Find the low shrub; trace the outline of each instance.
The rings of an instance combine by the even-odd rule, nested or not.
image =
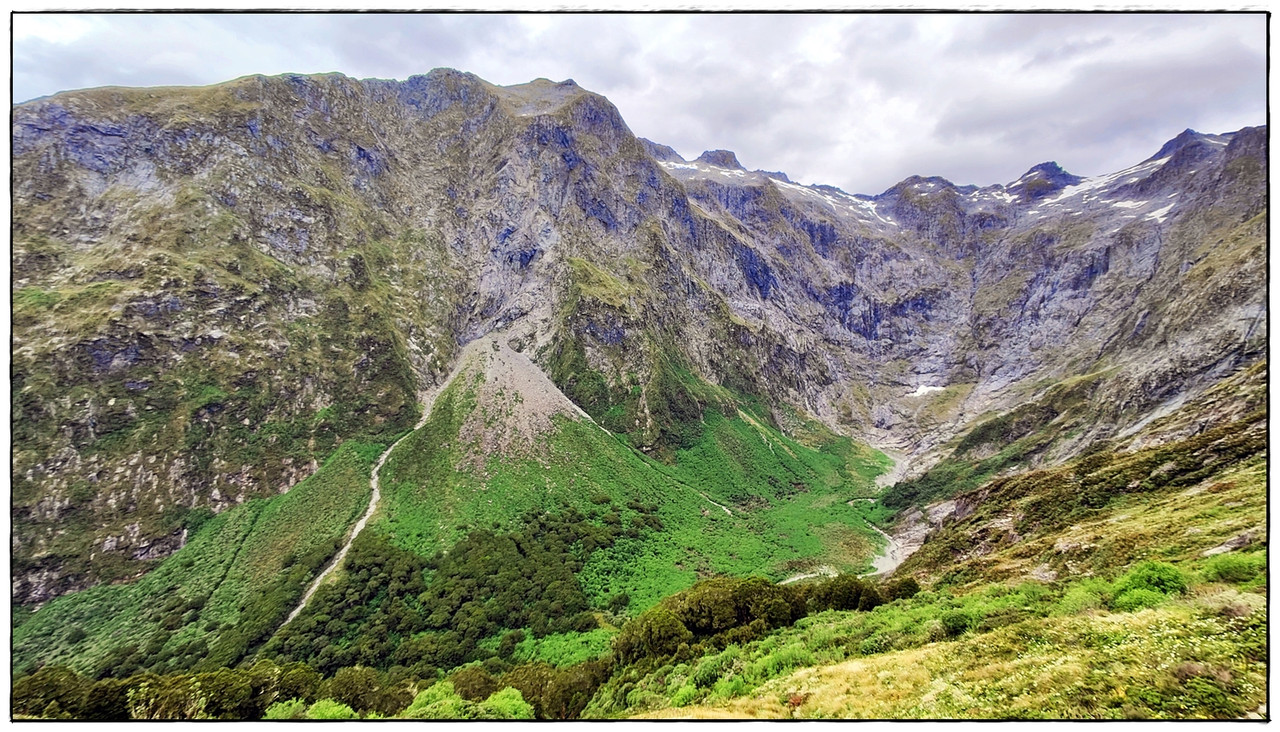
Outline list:
[[[1233,583],[1243,583],[1251,581],[1260,574],[1265,567],[1266,559],[1263,554],[1248,554],[1228,553],[1214,556],[1208,560],[1203,571],[1206,580]]]
[[[725,699],[732,698],[744,695],[749,691],[749,687],[743,678],[736,676],[719,679],[712,688],[709,699]]]
[[[306,718],[308,707],[307,703],[301,699],[295,698],[287,701],[277,702],[271,705],[267,710],[263,719],[270,720],[297,720]]]
[[[675,707],[684,707],[697,699],[701,693],[697,687],[687,685],[682,687],[671,697],[671,704]]]
[[[858,649],[860,654],[865,656],[883,653],[892,649],[892,639],[887,635],[881,634],[877,634],[864,639],[859,645]]]
[[[1121,595],[1132,590],[1145,589],[1164,594],[1186,593],[1187,581],[1183,573],[1178,568],[1166,563],[1158,562],[1144,562],[1139,564],[1127,573],[1117,586],[1117,592]]]
[[[1145,588],[1138,588],[1125,591],[1116,597],[1112,604],[1113,609],[1124,612],[1132,612],[1146,608],[1156,607],[1165,601],[1166,595],[1154,590]]]
[[[350,707],[332,699],[322,699],[312,704],[307,711],[305,718],[315,720],[346,720],[359,718],[357,713]]]
[[[968,630],[975,624],[976,620],[972,614],[963,610],[949,610],[940,615],[939,619],[943,631],[947,637],[956,637],[962,634]]]

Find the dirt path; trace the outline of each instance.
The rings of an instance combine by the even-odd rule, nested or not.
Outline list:
[[[452,372],[440,384],[439,388],[422,395],[423,409],[422,416],[414,428],[386,449],[379,457],[372,470],[370,479],[371,493],[370,503],[366,511],[353,527],[347,540],[326,568],[313,580],[297,606],[290,614],[281,627],[286,626],[298,616],[319,587],[337,567],[341,564],[356,538],[364,528],[377,509],[380,499],[379,473],[391,453],[402,442],[426,424],[433,408],[435,399],[439,392],[455,378],[462,369],[465,358],[460,357]]]
[[[827,565],[823,565],[810,572],[795,575],[779,582],[776,584],[784,585],[806,579],[821,577],[835,577],[839,573],[833,568]]]
[[[732,511],[727,507],[723,505],[718,503],[711,499],[704,493],[700,491],[697,491],[700,496],[701,496],[710,503],[722,509],[727,515],[732,515]]]
[[[356,523],[352,529],[348,539],[329,564],[313,581],[302,598],[298,606],[293,610],[284,623],[285,626],[298,616],[317,589],[324,581],[342,562],[355,540],[376,510],[380,499],[379,474],[381,468],[393,450],[405,439],[414,433],[411,431],[395,442],[382,453],[372,470],[370,482],[372,491],[369,505],[365,513]],[[425,423],[425,418],[415,428],[414,432]]]

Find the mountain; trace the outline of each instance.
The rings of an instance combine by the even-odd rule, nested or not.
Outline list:
[[[613,104],[569,81],[500,86],[443,68],[402,82],[329,75],[252,76],[205,88],[86,89],[13,107],[13,569],[16,665],[66,662],[79,669],[213,669],[269,651],[325,670],[384,662],[401,648],[400,634],[360,647],[393,604],[378,566],[434,578],[452,546],[532,557],[549,535],[575,550],[545,549],[574,571],[544,580],[561,605],[519,615],[538,633],[566,632],[588,608],[636,615],[707,577],[762,575],[773,581],[869,569],[877,551],[924,545],[902,569],[927,585],[941,577],[1003,579],[988,563],[952,575],[950,547],[1007,519],[982,510],[998,481],[1187,440],[1232,424],[1254,435],[1266,371],[1266,127],[1212,135],[1186,130],[1144,162],[1105,176],[1078,177],[1047,161],[1009,184],[979,187],[914,176],[875,196],[792,183],[784,173],[746,170],[731,151],[711,150],[689,162],[669,147],[633,136]],[[428,637],[476,629],[440,643],[478,658],[506,621],[461,599],[447,611],[406,599]],[[375,569],[338,574],[301,599],[368,502],[371,473],[383,488],[344,566]],[[343,597],[366,597],[368,609],[324,655],[316,629]],[[401,666],[446,671],[453,661],[420,643]],[[1212,474],[1257,459],[1257,441],[1234,445]],[[1052,542],[1066,528],[1027,508],[1044,531],[1016,530]],[[1040,483],[1022,481],[1008,495],[1037,504]],[[451,586],[421,585],[414,595],[466,598]],[[875,478],[891,464],[893,485],[875,503]],[[279,525],[299,533],[280,557]]]

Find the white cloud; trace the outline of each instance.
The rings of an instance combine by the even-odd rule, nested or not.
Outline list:
[[[65,14],[29,15],[18,14],[13,17],[13,38],[15,43],[38,40],[61,44],[71,43],[92,32],[101,23],[92,16]]]

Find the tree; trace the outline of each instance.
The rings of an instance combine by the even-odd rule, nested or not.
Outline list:
[[[474,705],[458,696],[451,681],[443,681],[435,684],[419,693],[405,710],[398,716],[408,719],[475,719],[477,713]]]
[[[130,682],[118,679],[103,679],[93,683],[86,697],[82,712],[77,718],[89,721],[129,721],[128,694]]]
[[[479,719],[518,720],[531,720],[535,718],[534,707],[525,701],[520,691],[510,686],[494,693],[478,706],[477,715]]]
[[[453,683],[455,691],[461,697],[470,701],[482,701],[498,690],[499,684],[489,673],[479,666],[467,666],[453,673],[449,680]]]
[[[294,698],[283,702],[276,702],[269,707],[264,715],[264,719],[269,720],[298,720],[306,718],[308,707],[307,703],[302,699],[298,698]]]
[[[890,600],[904,599],[912,597],[920,591],[920,587],[917,581],[912,576],[890,581],[885,588],[885,596]]]
[[[338,701],[358,711],[375,709],[378,705],[381,688],[377,671],[371,668],[355,666],[339,669],[335,674],[323,687],[322,696]]]
[[[205,702],[203,712],[207,718],[226,720],[244,719],[247,705],[252,696],[252,690],[247,676],[244,672],[230,669],[221,669],[215,672],[197,674],[193,680]]]
[[[208,700],[196,678],[186,675],[157,676],[149,674],[128,692],[128,702],[130,718],[142,720],[190,720],[211,718],[206,711]]]
[[[682,643],[688,644],[694,636],[672,611],[662,606],[656,606],[625,624],[614,642],[614,648],[620,659],[627,663],[644,657],[668,655],[675,652]]]
[[[78,719],[90,688],[90,683],[68,668],[59,666],[43,667],[31,675],[15,680],[12,689],[12,709],[14,713],[35,716],[41,716],[51,703],[56,703],[59,712]]]
[[[304,663],[296,662],[283,666],[277,685],[277,696],[284,699],[297,698],[310,702],[316,700],[318,690],[323,680],[321,675]]]

